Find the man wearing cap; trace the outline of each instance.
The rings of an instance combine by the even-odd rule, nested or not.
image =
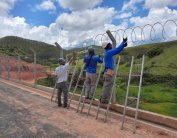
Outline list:
[[[89,48],[88,50],[88,54],[86,56],[85,54],[84,60],[86,72],[85,88],[86,92],[86,99],[92,99],[96,84],[97,76],[96,72],[97,68],[97,63],[103,63],[103,58],[102,60],[101,56],[95,55],[94,50],[93,48]]]
[[[108,42],[104,42],[102,45],[103,48],[105,49],[104,58],[105,67],[104,72],[104,82],[103,89],[100,99],[101,102],[107,104],[109,101],[110,95],[110,91],[113,84],[114,74],[114,58],[113,58],[115,55],[120,53],[124,48],[125,47],[127,46],[127,38],[125,38],[119,46],[115,48],[112,48],[112,44]]]
[[[67,107],[68,97],[68,91],[67,82],[67,78],[68,74],[67,76],[69,69],[69,65],[70,65],[72,61],[72,57],[68,63],[66,63],[66,62],[63,58],[59,58],[58,61],[58,62],[60,66],[57,67],[55,71],[57,85],[58,91],[58,104],[59,108],[61,105],[62,107],[61,98],[62,91],[64,96],[63,103],[64,104],[63,107],[65,108]]]

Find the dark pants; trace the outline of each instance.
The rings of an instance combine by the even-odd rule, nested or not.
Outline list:
[[[61,95],[63,91],[64,99],[63,100],[64,106],[67,106],[68,98],[68,90],[67,83],[65,82],[60,82],[62,83],[57,83],[58,93],[58,104],[60,107],[61,103]]]

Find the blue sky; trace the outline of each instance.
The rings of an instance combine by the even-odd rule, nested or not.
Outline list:
[[[45,10],[39,11],[41,10],[36,10],[35,7],[36,5],[40,5],[44,0],[28,0],[30,1],[24,0],[19,1],[10,12],[11,15],[16,16],[20,16],[25,18],[28,24],[35,25],[40,26],[38,25],[43,25],[48,26],[53,22],[55,21],[58,16],[59,15],[66,12],[68,13],[72,12],[70,10],[64,9],[55,1],[54,3],[56,7],[56,10],[51,13],[49,10]],[[117,10],[115,11],[121,11],[123,4],[129,1],[119,0],[104,0],[104,1],[96,7],[113,7]],[[144,16],[145,16],[148,14],[148,10],[143,8],[140,10],[133,14],[135,15]],[[113,19],[112,23],[116,25],[120,24],[122,21],[117,19]],[[139,4],[136,5],[141,8],[143,6],[143,2]]]
[[[1,0],[0,5],[0,20],[2,21],[0,25],[0,29],[3,29],[4,31],[0,33],[0,38],[9,35],[14,35],[26,38],[35,40],[42,41],[53,44],[55,42],[62,43],[63,47],[67,47],[79,45],[84,41],[92,38],[96,35],[100,33],[104,33],[108,29],[112,30],[116,30],[122,28],[141,26],[145,25],[147,23],[152,24],[158,21],[163,22],[169,19],[177,19],[177,0],[125,0],[127,1],[121,0],[61,0]]]

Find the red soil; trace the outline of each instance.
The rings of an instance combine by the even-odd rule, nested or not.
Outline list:
[[[28,63],[22,60],[21,59],[20,64],[18,63],[18,60],[14,58],[9,58],[9,62],[6,57],[0,57],[0,59],[1,73],[2,77],[6,77],[7,79],[8,73],[8,67],[10,64],[10,79],[14,79],[18,80],[19,79],[18,76],[18,64],[20,65],[21,71],[20,72],[20,79],[24,81],[33,82],[34,82],[34,64],[32,63]],[[42,78],[48,77],[47,76],[47,72],[44,68],[44,67],[38,64],[37,65],[37,79]]]

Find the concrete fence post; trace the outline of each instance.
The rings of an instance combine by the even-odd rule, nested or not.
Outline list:
[[[2,76],[2,67],[1,58],[0,61],[0,79]]]
[[[56,47],[58,47],[60,51],[60,58],[63,58],[64,56],[63,52],[63,48],[56,42],[55,43]]]
[[[19,53],[18,55],[18,65],[17,63],[18,69],[18,80],[21,81],[21,67],[20,63],[21,59]]]
[[[36,87],[37,77],[37,64],[36,66],[37,62],[36,63],[37,60],[36,51],[32,48],[29,49],[33,52],[34,64],[34,84]]]
[[[10,79],[10,75],[11,67],[9,60],[9,55],[8,57],[8,64],[7,68],[8,72],[8,81]]]

